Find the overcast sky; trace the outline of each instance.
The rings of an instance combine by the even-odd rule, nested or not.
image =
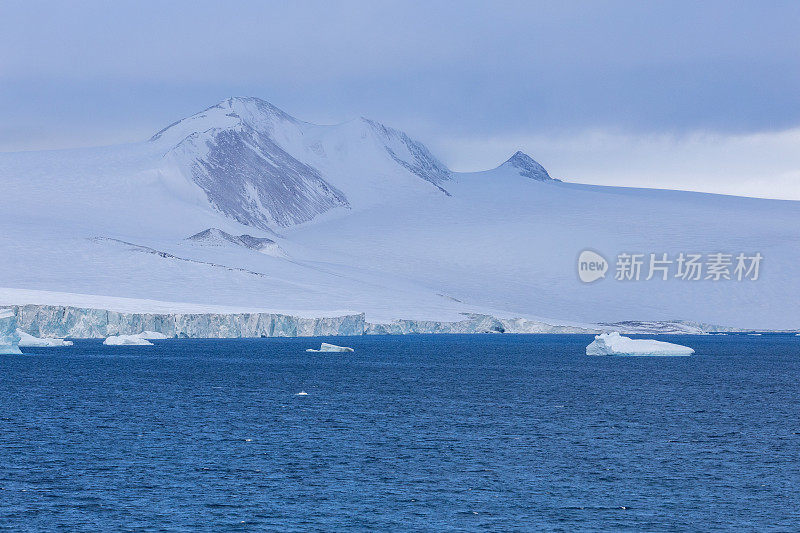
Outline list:
[[[0,151],[51,149],[141,141],[171,122],[233,95],[261,96],[298,118],[319,123],[341,122],[362,115],[399,127],[425,143],[455,171],[493,168],[517,149],[524,150],[558,176],[571,181],[676,188],[800,199],[800,2],[636,2],[510,2],[384,2],[372,0],[355,2],[142,2],[46,2],[2,0],[0,7]]]

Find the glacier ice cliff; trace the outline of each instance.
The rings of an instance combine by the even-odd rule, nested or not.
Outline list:
[[[6,309],[0,309],[0,354],[20,354],[21,352],[18,345],[20,338],[17,332],[17,320],[14,312]]]
[[[207,313],[186,314],[176,313],[128,313],[99,309],[46,305],[20,305],[9,307],[20,330],[38,337],[103,338],[115,335],[137,335],[143,332],[157,332],[171,338],[242,338],[265,337],[346,336],[374,334],[539,333],[596,333],[596,330],[570,326],[561,326],[523,319],[500,319],[486,315],[475,314],[467,315],[463,320],[453,322],[409,320],[399,320],[389,323],[367,323],[364,313],[330,317],[309,318],[275,313],[235,313],[229,314]]]
[[[16,336],[16,329],[36,337],[103,338],[116,335],[140,335],[146,331],[151,336],[160,334],[168,338],[231,338],[286,337],[429,334],[482,334],[486,333],[535,334],[596,334],[610,330],[610,324],[580,326],[558,325],[521,318],[499,318],[483,314],[465,314],[461,321],[397,320],[387,323],[368,323],[363,313],[338,316],[310,318],[277,313],[129,313],[100,309],[65,306],[31,304],[6,307],[5,313],[11,318],[0,324],[7,324],[13,321],[15,325],[10,331]],[[613,331],[625,333],[664,333],[697,334],[735,330],[706,324],[674,321],[670,322],[641,322],[615,323]],[[4,329],[0,325],[0,340]]]
[[[364,314],[347,315],[335,317],[309,318],[270,313],[249,313],[227,314],[203,313],[192,314],[138,313],[127,313],[98,309],[43,305],[23,305],[10,307],[16,317],[17,327],[31,335],[79,338],[104,338],[115,335],[136,335],[145,331],[161,333],[167,337],[176,338],[295,337],[300,336],[349,335],[362,335],[365,329]]]
[[[463,334],[486,333],[594,333],[594,330],[571,326],[553,325],[541,322],[518,318],[514,319],[500,319],[488,315],[476,314],[468,314],[464,320],[454,322],[409,320],[398,320],[385,324],[376,324],[368,323],[365,334]]]

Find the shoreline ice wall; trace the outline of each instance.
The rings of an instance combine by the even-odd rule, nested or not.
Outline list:
[[[155,331],[172,338],[245,338],[268,337],[344,336],[383,334],[459,334],[490,333],[597,333],[594,329],[554,325],[523,319],[500,319],[486,315],[466,315],[464,320],[452,322],[401,320],[383,324],[367,323],[363,313],[332,317],[310,318],[271,313],[249,313],[227,314],[205,313],[190,314],[148,313],[125,313],[100,309],[47,305],[6,306],[16,315],[17,328],[36,337],[104,338],[113,335],[131,335],[146,331]]]
[[[464,320],[453,322],[409,320],[398,320],[384,324],[367,323],[365,334],[468,334],[491,333],[529,333],[544,334],[593,333],[597,330],[571,326],[557,325],[517,318],[513,319],[500,319],[489,315],[469,314]]]
[[[192,314],[127,313],[98,309],[42,305],[11,306],[16,315],[19,328],[29,334],[40,337],[103,338],[113,335],[130,335],[148,331],[156,331],[169,337],[192,338],[288,337],[338,335],[362,335],[365,328],[365,314],[359,314],[319,318],[306,318],[280,314],[266,313],[216,314],[212,313]]]
[[[19,329],[33,336],[47,338],[103,338],[113,335],[132,335],[147,331],[159,332],[170,338],[238,338],[283,337],[434,334],[471,334],[494,333],[527,334],[596,334],[609,329],[629,334],[644,333],[698,334],[734,330],[717,326],[676,321],[670,322],[636,322],[579,326],[557,325],[521,318],[503,319],[481,314],[468,314],[462,320],[451,322],[415,320],[398,320],[388,323],[368,323],[363,313],[330,317],[310,318],[274,313],[238,313],[230,314],[208,313],[126,313],[101,309],[31,304],[1,307],[13,311]]]

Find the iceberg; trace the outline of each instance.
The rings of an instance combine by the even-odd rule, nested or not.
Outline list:
[[[20,338],[19,343],[19,347],[61,347],[72,346],[74,342],[58,338],[42,338],[36,337],[18,329],[17,332]]]
[[[313,349],[307,349],[306,352],[354,352],[354,349],[349,347],[344,347],[331,344],[323,342],[319,350]]]
[[[127,345],[150,346],[154,344],[148,340],[143,338],[138,335],[116,335],[114,336],[110,336],[104,340],[103,344],[111,346]]]
[[[16,316],[13,310],[9,309],[0,309],[0,354],[21,354],[19,347],[19,336],[17,333],[17,323]]]
[[[695,353],[692,348],[676,344],[648,339],[633,339],[622,336],[617,332],[599,334],[595,339],[586,349],[586,355],[622,355],[653,356],[687,356]]]

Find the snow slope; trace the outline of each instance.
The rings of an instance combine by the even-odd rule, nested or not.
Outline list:
[[[468,312],[576,324],[627,321],[686,320],[757,329],[797,329],[800,318],[795,301],[800,285],[794,274],[800,258],[800,203],[671,191],[588,186],[554,181],[542,166],[520,152],[494,170],[453,174],[421,144],[403,133],[364,118],[329,127],[301,122],[262,100],[235,97],[167,127],[151,139],[137,144],[67,151],[0,153],[0,304],[42,303],[140,311],[222,310],[282,312],[300,316],[325,316],[365,312],[370,322],[400,319],[455,321]],[[620,253],[761,252],[764,257],[759,281],[614,281],[612,264],[608,279],[583,285],[576,275],[576,257],[585,248],[599,251],[611,262]]]

